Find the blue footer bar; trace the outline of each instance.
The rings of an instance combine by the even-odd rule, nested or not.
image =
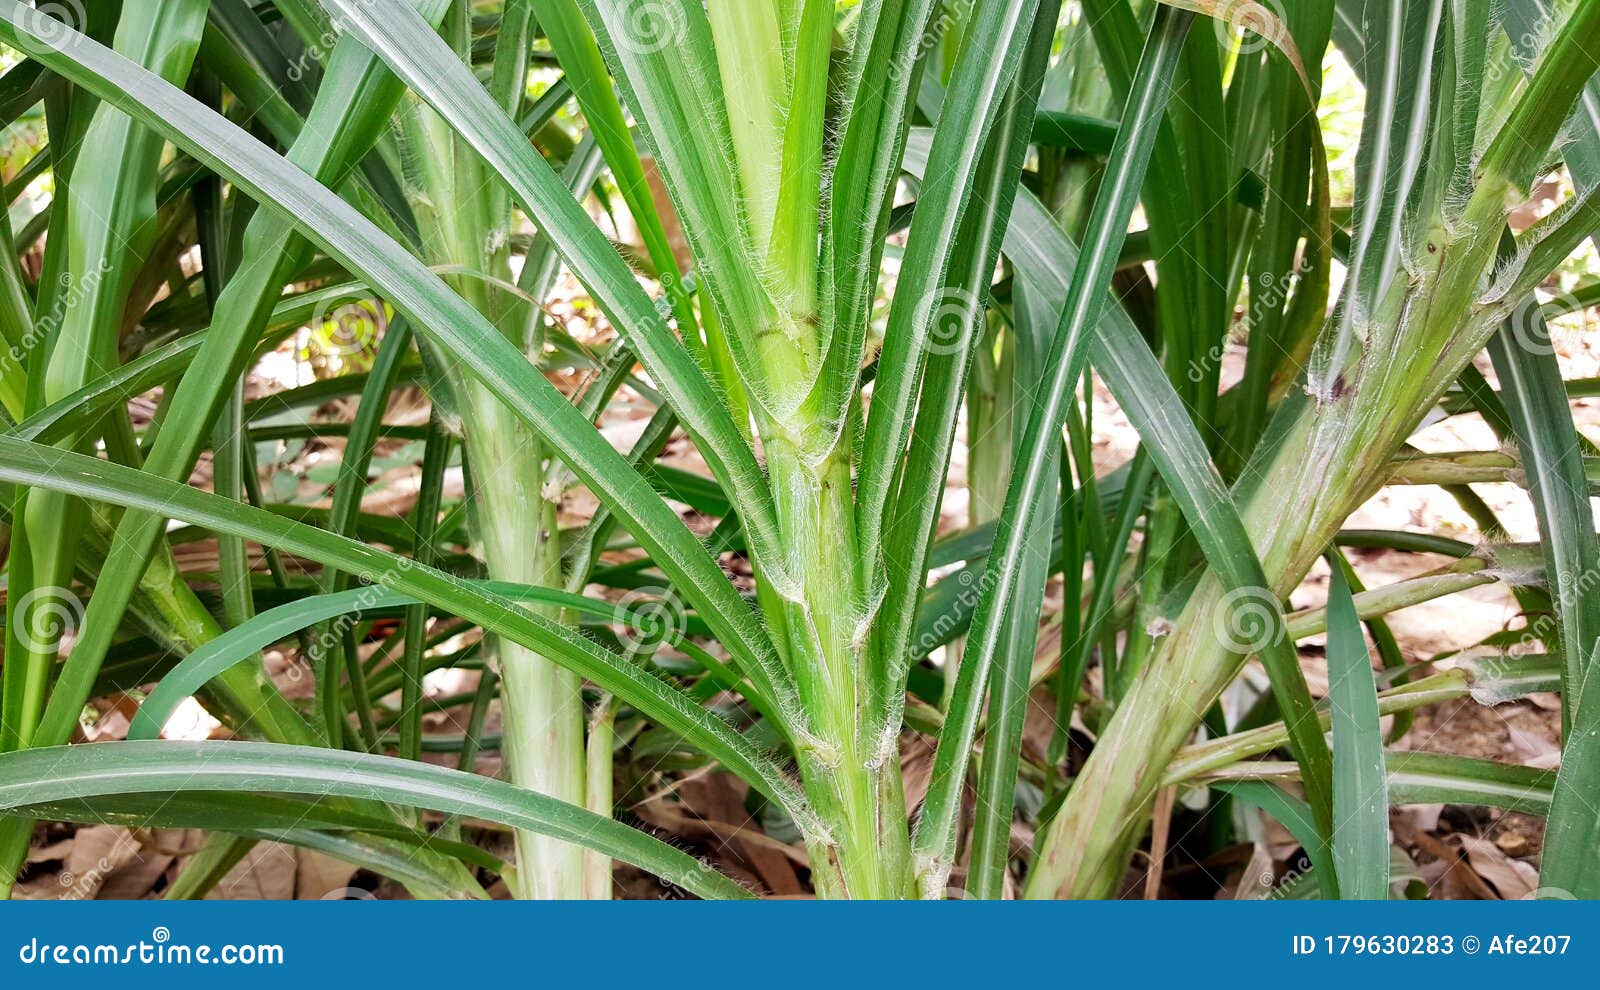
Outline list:
[[[398,988],[440,978],[474,988],[508,978],[534,986],[569,980],[647,980],[650,986],[740,985],[838,990],[837,981],[916,981],[920,986],[1030,985],[1099,976],[1122,979],[1195,979],[1220,964],[1309,986],[1344,986],[1352,976],[1377,973],[1473,978],[1570,974],[1591,978],[1600,960],[1600,902],[1270,903],[1177,902],[869,904],[798,903],[732,904],[690,903],[146,902],[0,903],[0,988],[33,988],[108,977],[119,987],[174,986],[173,980],[222,976],[228,987],[287,986],[286,979],[360,977],[367,986],[394,979]]]

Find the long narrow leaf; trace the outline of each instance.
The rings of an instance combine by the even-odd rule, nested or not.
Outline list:
[[[1059,449],[1059,432],[1072,388],[1081,376],[1089,338],[1098,318],[1143,178],[1157,127],[1171,93],[1171,78],[1193,15],[1164,10],[1157,16],[1092,215],[1088,237],[1089,247],[1074,270],[1046,366],[1047,373],[1021,439],[988,570],[946,722],[940,734],[929,791],[913,845],[923,891],[941,889],[954,859],[957,835],[956,816],[985,689],[994,666],[1008,611],[1024,590],[1016,586],[1022,575],[1026,547],[1046,484],[1054,484],[1058,471],[1048,452]],[[1019,677],[1013,663],[997,673],[1003,677]]]
[[[1332,713],[1335,828],[1333,834],[1333,856],[1340,894],[1349,899],[1387,899],[1389,876],[1388,805],[1375,679],[1370,656],[1341,559],[1335,559],[1330,583],[1328,617],[1329,701]]]
[[[753,745],[674,688],[573,631],[528,612],[507,599],[405,558],[185,486],[151,477],[137,470],[0,436],[0,479],[170,516],[280,548],[365,577],[376,583],[438,606],[562,663],[686,736],[804,820],[808,814],[794,784]]]
[[[741,898],[750,896],[738,884],[686,853],[644,833],[563,802],[497,780],[404,760],[314,748],[252,743],[125,742],[114,746],[45,748],[0,755],[0,809],[17,809],[44,802],[91,801],[100,796],[198,791],[290,794],[375,799],[413,807],[481,818],[559,838],[638,866],[706,898]]]

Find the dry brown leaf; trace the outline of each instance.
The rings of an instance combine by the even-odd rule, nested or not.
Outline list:
[[[285,900],[293,898],[298,864],[294,847],[282,844],[269,842],[259,842],[222,879],[205,898],[209,900]]]
[[[1233,879],[1231,893],[1225,888],[1220,894],[1236,900],[1262,900],[1271,895],[1277,882],[1274,854],[1265,843],[1257,842],[1252,847],[1251,856],[1242,869]]]
[[[1530,898],[1539,885],[1537,870],[1527,863],[1509,857],[1491,841],[1466,835],[1459,835],[1461,845],[1473,870],[1494,887],[1503,900],[1518,900]]]
[[[111,874],[102,886],[98,894],[99,900],[135,900],[147,897],[175,860],[173,856],[153,848],[147,844],[136,859]]]
[[[138,859],[142,843],[129,828],[108,826],[89,826],[78,829],[57,880],[61,888],[61,899],[93,899],[110,876],[124,866]]]
[[[296,848],[297,865],[294,896],[302,900],[333,899],[345,899],[350,890],[350,882],[356,871],[356,866],[314,850]]]
[[[934,751],[934,745],[930,739],[919,734],[903,733],[902,737],[901,756],[902,773],[906,807],[913,812],[920,806],[926,795],[930,783]]]
[[[1559,766],[1561,754],[1558,742],[1538,732],[1526,731],[1508,723],[1507,728],[1511,745],[1511,755],[1516,762],[1542,769],[1554,769]]]
[[[1537,692],[1526,696],[1525,700],[1541,710],[1549,712],[1561,712],[1561,699],[1559,693],[1547,692]]]
[[[73,842],[72,836],[43,845],[31,846],[28,851],[26,861],[31,864],[56,860],[63,860],[71,850]]]
[[[1401,818],[1409,825],[1418,831],[1425,832],[1435,832],[1438,828],[1441,815],[1445,806],[1444,804],[1423,804],[1406,806],[1395,811],[1395,816]]]

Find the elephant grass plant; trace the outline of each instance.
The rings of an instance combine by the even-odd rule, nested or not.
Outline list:
[[[138,821],[216,831],[172,893],[199,894],[254,842],[269,837],[336,854],[431,896],[481,896],[490,873],[523,897],[610,897],[613,858],[710,897],[750,892],[671,844],[614,820],[615,783],[647,776],[632,748],[739,777],[763,816],[798,835],[819,897],[992,896],[1113,896],[1164,787],[1208,788],[1213,823],[1229,829],[1235,805],[1258,805],[1296,831],[1324,896],[1382,896],[1389,884],[1386,807],[1409,800],[1481,800],[1549,814],[1545,885],[1593,895],[1591,653],[1600,630],[1585,455],[1532,293],[1595,227],[1597,5],[1528,0],[1318,0],[1277,16],[1261,4],[1031,0],[200,0],[93,6],[70,21],[0,0],[0,39],[24,56],[0,80],[0,105],[13,119],[43,100],[54,189],[47,215],[7,243],[0,473],[11,493],[0,762],[0,851],[9,883],[37,818]],[[251,365],[286,334],[349,310],[389,319],[365,370],[278,396],[283,405],[357,395],[349,423],[306,422],[306,435],[343,444],[326,511],[263,502],[258,444],[297,435],[242,398]],[[1499,695],[1560,686],[1567,746],[1559,776],[1479,761],[1386,754],[1377,718],[1462,694]],[[1546,653],[1428,676],[1405,668],[1382,617],[1398,608],[1500,579],[1516,585]],[[1539,513],[1539,547],[1483,547],[1343,530],[1352,511],[1385,483],[1440,483],[1493,531],[1471,483],[1524,479]],[[1352,211],[1333,209],[1310,68],[1332,42],[1365,82],[1366,106]],[[478,670],[455,770],[425,764],[424,673],[444,666]],[[405,439],[421,462],[416,507],[398,524],[361,511],[379,442]],[[1431,412],[1482,414],[1514,451],[1427,458],[1405,445]],[[1362,542],[1458,557],[1446,570],[1389,588],[1363,589],[1339,553]],[[1084,388],[1094,372],[1139,431],[1140,453],[1116,472],[1096,472]],[[87,701],[154,682],[124,743],[68,745]],[[545,312],[562,272],[580,284],[617,339],[586,346]],[[154,739],[177,702],[197,692],[242,740],[177,744]],[[940,511],[965,406],[972,529],[943,535]],[[1513,236],[1511,215],[1557,165],[1578,190],[1553,216]],[[288,642],[314,675],[311,702],[290,702],[266,675],[261,651]],[[1325,613],[1284,616],[1281,603],[1323,556],[1337,575]],[[1328,633],[1332,714],[1311,698],[1293,641]],[[1021,744],[1035,689],[1052,695],[1057,724],[1042,763]],[[1269,680],[1246,719],[1216,702],[1254,655]],[[597,424],[632,400],[654,409],[638,441],[619,452]],[[217,573],[184,574],[173,551],[185,531],[217,538]],[[467,841],[463,819],[492,820],[516,833],[510,864]],[[1224,391],[1219,366],[1239,308],[1250,336],[1243,381]],[[901,745],[918,732],[934,746],[926,793],[908,794]],[[430,403],[426,428],[385,423],[392,394],[416,382]],[[1048,581],[1064,588],[1060,652],[1037,649]],[[496,703],[507,781],[472,772]],[[1062,773],[1074,714],[1096,735],[1082,771]],[[88,594],[69,645],[49,600]],[[679,436],[706,467],[703,477],[659,460]],[[604,230],[585,205],[592,195],[632,220]],[[599,504],[578,526],[562,510],[580,488]],[[1037,849],[1012,848],[1019,813],[1039,826]],[[667,497],[718,520],[698,536]],[[160,387],[156,417],[133,417],[129,400]],[[1361,623],[1388,669],[1379,690]],[[452,464],[466,481],[459,503],[444,494]],[[307,579],[283,566],[288,553],[320,567]],[[1488,346],[1499,390],[1472,364]],[[212,490],[189,483],[209,453]],[[41,275],[20,261],[43,238]],[[1275,751],[1289,770],[1251,775]]]

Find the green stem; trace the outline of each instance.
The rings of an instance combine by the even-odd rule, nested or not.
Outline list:
[[[864,734],[863,704],[868,695],[866,651],[871,649],[863,580],[854,553],[854,508],[847,440],[819,463],[809,461],[798,446],[783,442],[788,433],[770,427],[766,447],[789,572],[799,581],[801,599],[783,603],[791,661],[809,719],[810,740],[802,748],[802,767],[808,797],[832,832],[831,842],[814,844],[811,850],[816,887],[820,896],[880,899],[903,896],[909,880],[909,844],[895,735],[873,739]]]
[[[1240,732],[1185,748],[1167,767],[1162,786],[1175,785],[1279,748],[1288,743],[1287,727],[1280,721],[1256,729]],[[1379,694],[1379,715],[1391,715],[1414,710],[1432,704],[1470,696],[1472,685],[1469,677],[1463,670],[1449,670]],[[1331,723],[1330,714],[1323,712],[1319,714],[1320,724],[1326,729]]]
[[[615,702],[607,696],[596,707],[589,723],[586,770],[586,808],[596,814],[610,818],[613,813],[613,749],[615,738]],[[590,850],[584,850],[584,898],[591,900],[610,900],[612,895],[612,860],[603,854]]]
[[[554,588],[564,585],[556,515],[560,487],[546,484],[548,450],[538,436],[478,379],[457,370],[449,375],[462,419],[464,449],[472,469],[472,500],[485,565],[491,579]],[[505,728],[502,749],[512,782],[581,807],[586,802],[583,704],[581,678],[534,651],[502,638],[492,644]],[[478,157],[433,110],[418,105],[408,119],[407,137],[417,150],[414,179],[423,191],[414,206],[432,259],[468,271],[491,272],[507,283],[510,275],[505,245],[490,232],[506,218],[487,215],[487,189],[492,182]],[[520,898],[575,899],[584,896],[584,854],[581,847],[531,831],[518,830],[514,891]],[[523,331],[517,300],[508,300],[482,279],[455,278],[455,289],[514,342]],[[468,5],[457,4],[447,17],[444,31],[460,53],[470,44]]]

